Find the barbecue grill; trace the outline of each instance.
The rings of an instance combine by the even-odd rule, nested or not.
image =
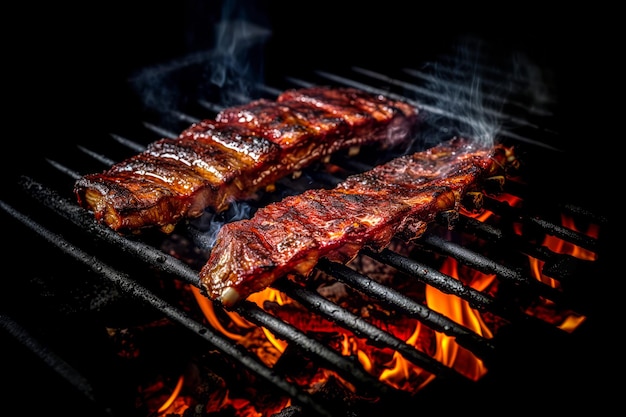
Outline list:
[[[325,32],[301,30],[319,27],[331,6],[322,3],[304,19],[283,21],[271,5],[260,6],[269,19],[243,27],[254,34],[246,45],[247,58],[263,55],[263,66],[247,68],[245,86],[217,85],[207,76],[225,56],[215,45],[221,40],[200,38],[199,16],[219,26],[222,11],[188,1],[186,10],[175,10],[176,20],[159,8],[130,9],[112,43],[128,49],[158,44],[120,64],[116,51],[102,50],[77,61],[73,55],[66,60],[81,66],[45,76],[40,92],[50,92],[49,79],[59,76],[51,91],[71,94],[69,106],[40,116],[31,110],[18,141],[8,154],[28,156],[17,170],[7,170],[0,214],[6,226],[5,276],[0,317],[3,333],[4,406],[25,413],[54,410],[77,415],[157,415],[167,392],[175,392],[178,375],[185,375],[182,394],[194,402],[184,415],[235,415],[233,406],[218,410],[226,392],[245,403],[270,404],[275,415],[370,415],[397,406],[414,410],[502,412],[508,410],[562,412],[592,405],[597,411],[609,406],[612,388],[603,375],[610,365],[605,348],[609,272],[607,257],[612,224],[594,188],[601,164],[574,146],[572,123],[579,110],[569,104],[571,81],[562,71],[570,62],[551,55],[561,37],[550,37],[541,23],[528,40],[513,28],[469,29],[467,25],[456,25],[436,41],[422,42],[419,54],[399,56],[384,46],[410,35],[423,40],[424,29],[410,31],[414,18],[390,9]],[[516,147],[522,165],[520,175],[506,180],[503,193],[523,201],[520,207],[491,193],[483,203],[493,217],[483,222],[465,211],[459,217],[442,215],[421,239],[376,253],[363,249],[361,259],[457,297],[501,325],[492,339],[480,335],[397,288],[372,279],[365,270],[321,260],[315,274],[336,282],[393,316],[408,317],[455,340],[487,365],[487,373],[475,381],[401,340],[384,326],[376,325],[308,286],[281,279],[273,286],[321,321],[345,330],[374,345],[400,353],[410,363],[436,376],[416,392],[401,391],[369,374],[355,357],[339,354],[335,342],[292,324],[275,303],[244,302],[234,311],[258,328],[265,328],[290,345],[274,368],[258,358],[257,346],[242,347],[207,322],[188,287],[198,287],[197,272],[210,249],[211,228],[283,196],[311,187],[329,187],[350,173],[359,172],[391,157],[364,147],[356,157],[343,153],[303,171],[300,177],[279,182],[275,191],[225,214],[182,223],[171,236],[151,232],[123,237],[94,222],[93,216],[76,206],[71,191],[76,175],[93,172],[142,150],[145,145],[162,137],[173,136],[200,118],[210,118],[221,108],[260,97],[273,97],[285,89],[319,84],[352,86],[410,101],[427,117],[413,149],[423,149],[455,134],[477,134],[476,121],[498,122],[498,139]],[[441,268],[442,259],[452,259],[464,268],[496,276],[499,286],[496,295],[470,288]],[[525,309],[540,299],[586,318],[571,333]],[[311,367],[332,371],[334,377],[318,390],[296,380],[292,370]],[[581,259],[542,245],[547,236],[597,255],[594,259]],[[485,107],[461,106],[472,82],[481,81],[482,98]],[[558,281],[559,289],[540,282],[531,275],[528,256],[539,260],[541,273]],[[292,51],[288,37],[296,32],[303,57],[285,62],[285,51]],[[172,23],[149,31],[157,40],[138,36],[157,22]],[[519,52],[530,61],[511,64],[511,52]],[[43,137],[46,142],[31,150],[32,137]],[[94,80],[92,68],[101,66],[106,74]],[[330,22],[346,22],[347,17],[338,11]],[[148,13],[150,24],[140,24]],[[563,225],[563,216],[575,222]],[[109,8],[106,17],[118,16]],[[272,27],[272,38],[263,28]],[[215,306],[218,317],[226,314]]]

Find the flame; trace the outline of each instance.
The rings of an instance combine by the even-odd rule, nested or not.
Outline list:
[[[548,235],[543,244],[545,246],[554,252],[562,254],[568,254],[582,260],[588,260],[593,261],[597,260],[597,254],[594,252],[580,247],[570,242]],[[576,232],[580,232],[577,227],[573,218],[562,213],[561,218],[563,226]],[[585,233],[588,237],[597,238],[599,233],[599,225],[591,223]]]
[[[418,391],[436,377],[409,362],[396,351],[395,351],[391,360],[387,365],[389,368],[382,371],[379,379],[398,389],[410,391]],[[416,347],[420,339],[422,327],[421,323],[417,322],[414,333],[406,341],[406,343]]]
[[[182,388],[184,381],[184,377],[181,375],[179,378],[174,390],[170,396],[165,402],[158,410],[156,413],[161,414],[168,410],[178,396]]]
[[[415,393],[433,380],[435,376],[408,361],[397,350],[376,348],[347,331],[316,317],[307,311],[281,309],[282,314],[302,314],[306,316],[293,316],[294,321],[301,321],[309,330],[336,334],[335,347],[343,356],[356,357],[366,371],[376,376],[383,382],[398,389]],[[408,344],[431,355],[434,359],[473,380],[478,380],[489,371],[481,359],[456,342],[455,338],[434,330],[414,319],[404,318],[402,323],[389,323],[392,333],[401,338]],[[289,344],[278,338],[266,328],[256,326],[234,312],[226,311],[216,312],[212,303],[196,287],[190,287],[201,309],[211,326],[233,340],[249,347],[260,341],[252,341],[256,337],[263,337],[266,346],[271,346],[276,352],[275,356],[265,353],[265,349],[257,349],[258,357],[269,366],[274,366]],[[457,296],[444,293],[426,284],[424,292],[424,301],[428,307],[485,338],[493,338],[498,322],[484,318],[479,311],[471,307],[469,302]],[[481,292],[497,292],[496,274],[485,274],[460,264],[452,256],[443,259],[440,271]],[[248,300],[265,310],[270,303],[275,307],[295,306],[293,301],[283,293],[268,287],[249,296]],[[557,253],[573,255],[581,259],[595,260],[597,254],[551,236],[547,236],[542,244]],[[331,376],[342,381],[347,388],[351,384],[332,372],[322,368],[315,370],[313,375],[293,376],[310,386],[321,385]],[[226,402],[237,410],[237,416],[256,417],[260,415],[248,400],[230,399],[226,395]],[[554,324],[567,331],[572,331],[584,321],[585,317],[569,311],[565,315],[556,313],[561,323]],[[542,274],[543,262],[529,256],[531,274],[536,278],[554,286],[558,285],[557,281]],[[541,305],[528,308],[527,312],[544,310],[553,314],[556,307],[548,300],[541,299]],[[523,201],[518,197],[507,194],[493,197],[512,206],[519,206]],[[489,209],[476,213],[463,213],[484,222],[495,215]],[[522,235],[522,223],[515,222],[511,225],[515,234]],[[563,224],[575,230],[572,219],[563,217]],[[591,225],[586,233],[592,236],[598,233],[597,226]]]
[[[362,365],[365,370],[369,372],[373,371],[373,365],[372,361],[365,351],[359,350],[357,352],[357,357],[359,361]]]
[[[570,255],[579,259],[593,261],[597,260],[597,254],[592,251],[586,249],[572,243],[551,235],[547,235],[541,245],[556,253],[561,254]],[[531,272],[534,277],[542,282],[555,288],[559,287],[560,283],[556,280],[543,274],[542,272],[545,262],[533,257],[529,256]],[[579,232],[573,219],[569,216],[562,214],[561,217],[563,226],[568,228],[576,232]],[[595,224],[590,224],[588,230],[584,233],[591,237],[597,238],[599,231],[599,227]]]
[[[263,331],[267,339],[280,353],[284,353],[285,350],[288,344],[288,343],[279,339],[275,337],[275,335],[265,328],[262,328]]]
[[[557,326],[567,332],[572,332],[585,321],[586,317],[573,311],[558,312],[553,302],[542,298],[542,304],[531,306],[526,310],[531,314],[538,315],[547,310],[551,314],[543,314],[544,318],[554,321],[555,318],[562,317],[562,322]],[[558,254],[570,255],[577,258],[583,260],[593,261],[597,260],[597,254],[594,252],[559,238],[548,234],[541,245]],[[554,288],[560,288],[561,285],[559,281],[542,273],[545,262],[536,258],[529,256],[530,270],[532,276],[536,279]],[[561,222],[563,226],[576,232],[580,232],[572,217],[561,213]],[[597,238],[599,233],[599,225],[591,223],[585,233],[589,237]]]
[[[486,221],[495,214],[491,210],[485,209],[479,210],[475,212],[474,211],[470,211],[460,206],[459,212],[464,215],[471,217],[482,222],[486,222]],[[490,197],[498,201],[509,204],[510,206],[515,207],[521,206],[523,200],[518,196],[506,193],[502,193],[495,195],[490,195]]]
[[[518,207],[522,205],[523,200],[521,197],[507,193],[499,193],[501,194],[492,195],[491,197],[501,202],[505,202],[507,203],[512,207]]]
[[[259,307],[263,308],[263,305],[266,301],[275,302],[280,305],[283,305],[289,302],[281,292],[274,289],[268,287],[262,291],[252,294],[248,298],[248,300],[256,303]]]
[[[229,338],[235,341],[238,341],[242,339],[241,335],[228,331],[222,324],[216,315],[214,310],[212,301],[210,300],[201,293],[199,289],[193,286],[190,286],[192,292],[197,302],[205,316],[213,327]]]
[[[337,348],[345,356],[356,356],[365,370],[377,376],[382,381],[396,388],[411,392],[416,392],[433,380],[435,376],[408,361],[399,352],[388,349],[378,350],[346,331],[336,328],[332,324],[328,324],[328,332],[340,332]],[[417,320],[405,318],[406,323],[398,326],[396,334],[402,333],[407,335],[405,343],[424,351],[435,345],[433,357],[448,366],[453,367],[465,375],[476,380],[486,373],[486,368],[480,359],[467,350],[457,344],[454,338],[431,330]],[[459,323],[486,337],[493,337],[492,333],[476,310],[472,309],[467,302],[428,287],[426,291],[426,301],[429,306]],[[243,342],[245,336],[237,331],[229,330],[233,324],[235,328],[248,328],[250,324],[234,312],[226,312],[232,323],[224,324],[224,315],[218,317],[212,303],[196,287],[190,287],[197,301],[210,324],[233,340]],[[270,288],[251,295],[248,299],[262,308],[269,302],[282,306],[293,303],[285,294]],[[469,280],[473,288],[480,290],[489,287],[494,280],[494,276],[488,276],[475,272]],[[268,329],[262,328],[263,333],[268,342],[282,355],[288,343],[276,338]],[[442,268],[442,272],[446,273],[458,279],[459,274],[458,267],[454,259],[448,259]],[[320,383],[329,376],[327,371],[317,373],[312,383]],[[270,365],[268,360],[260,358]],[[405,330],[400,329],[408,326]]]
[[[482,318],[478,311],[470,307],[468,302],[458,297],[443,293],[432,286],[426,286],[426,301],[428,306],[434,310],[447,316],[459,324],[465,326],[476,333],[486,338],[492,338],[493,334]],[[483,362],[472,353],[457,344],[454,338],[436,331],[437,350],[433,357],[446,365],[454,368],[461,373],[476,381],[488,371]],[[462,275],[471,287],[479,291],[484,291],[495,281],[495,275],[482,274],[476,270]],[[460,275],[457,261],[453,258],[447,257],[441,268],[441,272],[458,279]]]
[[[268,287],[261,291],[253,294],[248,297],[248,300],[253,302],[263,309],[263,304],[267,301],[276,303],[281,306],[289,302],[280,291]],[[269,342],[281,353],[283,353],[289,343],[279,339],[266,328],[261,328]]]
[[[226,336],[234,341],[240,342],[246,337],[241,334],[231,332],[226,329],[216,314],[212,302],[200,292],[198,288],[190,286],[191,290],[203,313],[212,326]],[[247,299],[254,302],[262,308],[264,301],[274,301],[282,305],[285,303],[284,298],[279,291],[267,287],[266,289],[258,293],[253,294]],[[252,328],[254,325],[246,320],[235,312],[229,311],[224,312],[238,329],[243,329]],[[266,328],[262,328],[267,340],[282,354],[287,346],[286,342],[277,338]]]
[[[158,410],[149,414],[162,416],[171,415],[183,415],[193,402],[190,397],[181,395],[185,381],[184,375],[180,375],[175,386],[171,392],[168,384],[161,378],[147,386],[138,388],[138,392],[141,403],[145,403],[145,406],[150,410]]]

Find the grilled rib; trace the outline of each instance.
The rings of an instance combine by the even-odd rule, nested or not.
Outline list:
[[[412,136],[417,120],[417,110],[408,104],[350,88],[313,87],[283,92],[276,100],[259,99],[244,105],[223,110],[212,120],[204,120],[191,126],[174,139],[161,139],[149,145],[145,151],[116,164],[104,172],[85,175],[76,181],[74,191],[80,205],[92,211],[96,219],[119,231],[135,231],[148,227],[158,227],[165,232],[171,232],[177,222],[186,217],[198,217],[207,207],[219,212],[225,210],[232,201],[255,197],[255,193],[282,177],[299,170],[338,150],[361,145],[379,143],[383,148],[396,145]]]
[[[200,271],[200,278],[210,298],[218,300],[226,307],[232,307],[239,300],[270,285],[278,278],[292,274],[307,277],[321,257],[347,264],[364,247],[380,250],[388,245],[395,235],[408,242],[422,235],[439,212],[450,210],[458,210],[463,196],[468,192],[480,189],[480,180],[501,173],[515,159],[512,150],[501,145],[490,147],[478,147],[466,139],[454,138],[430,149],[394,159],[369,171],[351,176],[332,189],[312,189],[258,209],[253,218],[225,224],[220,230],[208,261]]]

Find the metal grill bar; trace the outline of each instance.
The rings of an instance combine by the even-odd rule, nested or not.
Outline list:
[[[496,314],[514,323],[526,323],[543,328],[548,327],[554,331],[560,331],[554,327],[549,325],[543,321],[524,314],[518,310],[516,305],[505,304],[488,295],[476,290],[456,279],[448,275],[442,273],[436,269],[412,259],[405,257],[387,249],[377,252],[367,248],[361,252],[366,255],[381,262],[392,266],[403,272],[415,277],[419,279],[423,282],[436,288],[445,293],[454,295],[469,302],[472,307],[480,311],[488,311]]]
[[[549,265],[584,262],[580,260],[573,260],[571,256],[556,253],[544,246],[537,244],[514,233],[505,233],[503,228],[496,227],[467,216],[461,215],[455,217],[454,220],[447,220],[446,213],[442,213],[442,219],[439,223],[454,223],[456,230],[471,234],[482,239],[496,244],[505,245],[512,250],[516,250],[523,253],[545,262],[544,267],[544,273]],[[567,300],[566,294],[549,289],[547,294],[545,293],[546,289],[541,285],[536,289],[547,296],[565,303],[566,302],[571,302]],[[565,273],[566,269],[551,268],[553,272],[546,274],[558,280],[569,280],[575,274]],[[575,244],[579,241],[574,237],[573,241],[564,239],[570,243]],[[597,239],[593,246],[599,249],[601,248]],[[586,218],[595,221],[593,216],[587,216]],[[584,306],[579,305],[575,305],[576,308],[584,308]],[[603,224],[601,220],[598,220],[599,224]],[[566,236],[573,236],[571,233]]]
[[[362,252],[366,255],[376,260],[394,267],[403,272],[413,276],[418,277],[426,283],[436,288],[445,293],[459,296],[469,302],[472,307],[482,310],[493,308],[494,302],[493,298],[462,283],[462,282],[442,273],[436,269],[412,259],[407,258],[392,251],[387,249],[377,252],[373,251],[366,247]]]
[[[238,349],[235,344],[202,325],[115,267],[101,261],[48,230],[0,200],[0,207],[61,250],[75,258],[131,295],[202,338],[232,359],[316,413],[322,415],[331,415],[324,405],[297,386],[291,384],[249,354]],[[29,177],[23,177],[20,185],[42,205],[49,208],[78,227],[83,233],[94,236],[155,269],[202,290],[197,272],[183,262],[140,240],[129,239],[95,222],[91,214]],[[317,269],[379,301],[386,306],[418,320],[433,329],[455,337],[460,344],[485,360],[498,356],[498,342],[483,337],[390,288],[343,265],[321,259]],[[447,380],[459,387],[467,386],[466,378],[416,349],[316,293],[285,279],[280,279],[273,286],[316,313],[376,345],[392,348],[417,365],[436,375],[438,380]],[[394,397],[402,394],[365,372],[359,363],[343,356],[291,325],[249,302],[245,301],[234,310],[245,319],[278,335],[307,356],[317,359],[367,393]],[[364,249],[361,253],[411,276],[446,293],[453,294],[467,301],[474,308],[496,314],[515,324],[524,323],[540,324],[553,333],[557,329],[518,311],[516,305],[503,305],[501,301],[470,287],[432,267],[386,249],[380,252]],[[564,304],[562,293],[526,276],[517,270],[428,232],[417,243],[430,250],[451,256],[479,271],[497,274],[501,280]],[[468,233],[476,233],[492,242],[511,244],[515,250],[533,254],[546,261],[544,272],[566,279],[569,268],[562,265],[571,260],[534,244],[519,236],[462,215],[457,219],[446,219],[442,213],[438,223],[457,222]],[[574,232],[541,218],[536,217],[486,196],[484,205],[509,221],[521,221],[531,229],[551,234],[591,250],[597,249],[598,242],[581,233]],[[370,79],[436,99],[445,98],[412,84],[360,67],[351,70]],[[406,99],[406,95],[326,71],[315,71],[324,80],[384,94],[393,98]],[[473,120],[434,105],[409,100],[421,110],[472,126]],[[547,143],[515,133],[504,131],[502,136],[546,150],[558,149]],[[143,128],[154,134],[170,137],[176,136],[176,129],[149,122],[142,122]],[[143,145],[118,134],[111,134],[112,139],[136,153],[145,149]],[[538,129],[539,124],[497,111],[494,115],[527,128]],[[114,159],[78,145],[80,151],[103,165],[113,165]],[[344,159],[340,167],[361,171],[371,167],[358,160]],[[77,172],[53,160],[47,160],[55,169],[74,179],[80,176]],[[87,381],[70,372],[68,377],[84,389],[87,397],[92,398],[92,390]],[[0,315],[0,323],[20,340],[22,334],[7,317]],[[225,107],[200,98],[195,101],[202,108],[217,112]],[[338,181],[335,175],[322,171],[313,174],[327,185]],[[172,113],[179,121],[190,122],[200,120],[175,109]],[[315,83],[289,76],[288,81],[297,86],[311,86]],[[276,96],[282,89],[261,85],[259,89]],[[425,75],[409,69],[405,73],[426,79]],[[544,129],[542,133],[551,135],[555,132]],[[232,96],[246,102],[248,97]],[[547,113],[542,108],[539,116]]]
[[[186,313],[167,302],[123,273],[108,265],[65,240],[62,236],[54,233],[11,207],[2,201],[0,201],[1,208],[45,239],[52,245],[89,267],[92,271],[116,284],[122,291],[151,306],[164,314],[170,319],[184,326],[226,355],[282,391],[291,398],[309,408],[321,416],[331,416],[334,414],[328,411],[310,396],[296,386],[279,377],[268,367],[246,351],[240,349],[228,339],[190,318]]]
[[[467,348],[479,356],[485,358],[492,354],[494,347],[489,341],[463,326],[461,326],[447,317],[432,310],[394,290],[373,280],[342,264],[323,259],[318,262],[317,268],[326,273],[374,298],[389,308],[401,311],[409,316],[426,324],[433,329],[454,337],[459,344]]]
[[[541,218],[520,215],[520,211],[506,203],[487,197],[484,198],[485,208],[511,218],[518,218],[522,223],[572,243],[583,248],[593,251],[597,251],[597,240],[586,235],[572,230]]]
[[[235,311],[250,321],[260,326],[270,329],[273,333],[282,337],[289,341],[290,345],[297,346],[308,354],[312,354],[318,359],[322,360],[331,368],[337,370],[339,374],[343,376],[348,380],[353,381],[363,392],[378,395],[389,395],[392,390],[390,386],[384,384],[363,370],[360,364],[338,354],[324,345],[306,336],[296,328],[282,321],[260,309],[256,304],[245,300],[241,305],[236,307]]]
[[[52,369],[65,380],[69,382],[72,386],[94,405],[97,405],[97,401],[94,388],[86,377],[43,344],[32,335],[23,326],[7,315],[0,313],[0,328],[6,331]],[[12,212],[11,208],[0,201],[0,206],[7,211]],[[103,412],[111,413],[106,408]]]
[[[453,242],[445,240],[438,236],[431,234],[426,234],[420,242],[428,246],[452,257],[484,273],[491,274],[495,274],[500,278],[511,282],[515,284],[530,287],[547,296],[552,299],[558,299],[559,295],[557,290],[529,277],[525,277],[522,273],[517,270],[509,268],[482,255]]]
[[[464,377],[455,370],[449,368],[405,342],[369,323],[362,318],[353,314],[322,297],[295,284],[286,279],[279,279],[274,286],[311,310],[322,315],[342,327],[348,329],[356,335],[365,338],[375,346],[391,348],[400,353],[407,359],[422,368],[436,375],[440,375],[445,378],[456,379]]]
[[[143,261],[198,288],[202,288],[197,272],[181,261],[151,246],[140,241],[127,239],[106,226],[94,222],[92,214],[54,192],[40,183],[28,177],[22,177],[22,186],[41,204],[48,207],[54,211],[95,236],[132,254],[138,259]]]
[[[80,226],[92,231],[96,236],[115,244],[152,266],[182,278],[193,285],[198,285],[197,274],[190,268],[176,259],[140,242],[131,241],[103,226],[94,223],[89,214],[83,209],[58,196],[54,192],[29,178],[25,177],[22,184],[42,203]],[[384,395],[389,395],[390,388],[374,379],[351,362],[281,321],[261,310],[251,303],[245,303],[236,310],[245,318],[282,336],[292,344],[317,357],[363,388],[373,389]],[[463,378],[459,374],[375,327],[364,323],[344,310],[320,297],[307,292],[298,287],[280,289],[289,295],[303,303],[307,302],[312,311],[319,311],[319,303],[324,303],[327,307],[322,312],[336,320],[350,330],[369,338],[372,342],[379,343],[397,350],[419,366],[445,379],[454,379]],[[155,308],[172,318],[171,307],[156,298],[134,281],[126,276],[116,277],[119,273],[96,262],[90,266],[118,284],[123,281],[125,291],[147,297]],[[205,333],[204,327],[188,318],[178,318],[174,315],[174,319],[184,324],[193,330]],[[220,338],[217,343],[219,349],[223,342],[231,346],[228,341]],[[215,345],[213,339],[218,334],[204,336]],[[276,385],[284,390],[283,382],[277,381]],[[256,364],[251,368],[257,371],[262,364]],[[49,238],[53,242],[64,245],[55,238]],[[272,372],[268,369],[263,369],[260,374]],[[303,399],[305,404],[311,400]],[[361,325],[354,326],[355,321]],[[245,361],[236,356],[238,360]],[[108,274],[114,274],[113,278]]]
[[[25,176],[22,183],[41,204],[46,206],[102,239],[111,243],[131,253],[137,258],[156,268],[182,279],[188,283],[202,289],[197,277],[197,273],[180,261],[146,244],[125,238],[105,226],[95,223],[87,211],[59,196],[51,190]],[[456,378],[460,377],[457,373],[385,332],[364,322],[346,311],[318,296],[287,284],[282,284],[288,288],[279,288],[295,299],[307,304],[313,311],[325,314],[332,310],[330,317],[355,333],[363,335],[372,341],[397,350],[419,366],[437,375],[449,378],[451,374]],[[354,366],[355,365],[296,330],[250,303],[246,303],[236,311],[245,318],[282,336],[291,343],[329,363],[347,377],[355,379],[359,386],[375,388],[385,394],[389,389]],[[463,331],[461,326],[448,323],[457,335],[463,336],[468,330]],[[127,286],[136,283],[129,279]],[[431,312],[433,318],[437,313]],[[354,321],[361,324],[355,326]],[[320,309],[320,305],[327,307]]]

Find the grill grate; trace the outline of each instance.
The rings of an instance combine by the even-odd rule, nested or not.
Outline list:
[[[534,280],[519,265],[509,266],[494,257],[456,243],[449,234],[448,225],[454,223],[454,237],[466,234],[480,237],[492,247],[505,246],[505,252],[529,254],[547,263],[543,270],[566,284],[580,286],[579,267],[582,263],[596,274],[603,272],[601,263],[579,261],[550,251],[535,242],[537,236],[551,235],[603,255],[604,242],[564,227],[551,219],[551,212],[564,209],[558,202],[546,205],[542,194],[533,189],[536,184],[522,185],[515,183],[506,185],[530,202],[530,210],[521,210],[487,197],[485,206],[504,219],[501,224],[491,225],[463,215],[453,219],[441,215],[436,226],[415,244],[426,261],[385,249],[378,254],[366,249],[362,254],[436,288],[468,301],[472,307],[501,317],[513,323],[493,340],[481,336],[395,290],[343,265],[321,260],[317,270],[367,295],[391,310],[416,319],[434,329],[455,337],[460,344],[496,367],[486,375],[502,376],[519,352],[507,352],[514,343],[502,342],[508,338],[518,341],[525,336],[535,344],[571,337],[555,327],[524,313],[515,298],[526,300],[543,297],[585,314],[594,310],[576,293],[570,295]],[[187,108],[157,114],[158,122],[144,121],[136,132],[133,119],[129,133],[103,135],[104,142],[81,146],[55,159],[48,159],[44,174],[24,175],[17,182],[17,192],[0,202],[0,206],[10,219],[30,229],[38,239],[44,238],[43,251],[60,251],[80,265],[78,270],[86,273],[97,282],[104,278],[122,295],[108,291],[81,309],[88,312],[119,308],[119,298],[129,297],[148,306],[148,315],[160,315],[185,328],[211,349],[216,349],[238,365],[248,370],[307,410],[320,415],[331,415],[337,404],[310,394],[307,389],[291,382],[186,311],[148,273],[198,288],[197,264],[188,263],[163,251],[163,236],[150,235],[123,237],[103,226],[94,223],[92,215],[77,207],[68,192],[81,171],[94,171],[93,163],[108,165],[162,136],[173,136],[190,122],[199,120],[194,114],[210,115],[221,106],[201,97],[186,104]],[[448,125],[463,130],[474,126],[474,120],[439,107],[438,101],[447,98],[421,84],[419,80],[431,80],[432,75],[422,70],[405,69],[402,75],[387,75],[361,68],[350,68],[346,75],[322,71],[315,72],[307,78],[285,77],[280,87],[257,86],[259,95],[272,95],[284,88],[333,83],[352,86],[408,100],[427,113],[436,116],[427,126],[427,133],[437,132],[436,137],[453,134]],[[279,280],[274,287],[314,312],[374,344],[399,352],[410,361],[437,376],[435,387],[443,387],[443,394],[432,396],[462,398],[461,393],[474,392],[477,386],[455,371],[378,327],[307,288],[286,280]],[[426,394],[411,398],[372,377],[352,358],[343,357],[331,348],[250,302],[244,302],[235,310],[243,317],[288,341],[290,345],[337,373],[360,389],[363,396],[380,396],[385,399],[379,406],[383,409],[401,398],[406,403],[425,401],[435,388],[427,387]],[[27,346],[104,414],[117,415],[116,406],[100,399],[93,380],[68,364],[26,330],[30,325],[38,329],[40,324],[21,325],[22,314],[29,315],[21,305],[1,316],[3,327],[12,338]],[[549,124],[552,109],[523,106],[524,95],[512,101],[512,114],[504,113],[505,121],[516,129],[503,130],[502,137],[529,150],[525,157],[551,158],[561,139],[551,128],[537,128]],[[428,263],[434,254],[451,257],[478,271],[496,275],[510,293],[496,298],[467,286]],[[306,170],[304,187],[333,184],[349,173],[365,169],[378,162],[379,155],[366,154],[354,160],[338,154],[331,162],[340,171]],[[302,182],[286,180],[281,182],[278,193],[264,197],[258,204],[301,190]],[[607,220],[596,213],[572,205],[567,207],[585,221],[606,226]],[[521,222],[531,235],[519,235],[510,230],[514,222]],[[77,271],[61,261],[57,266],[60,275]],[[532,210],[534,199],[543,201],[537,217]],[[190,236],[201,231],[193,223],[186,226]],[[365,400],[364,409],[373,405]],[[527,353],[525,361],[535,358]]]

